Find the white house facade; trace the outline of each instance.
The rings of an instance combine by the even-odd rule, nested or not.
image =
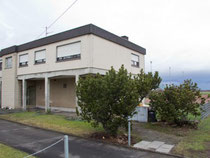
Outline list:
[[[141,69],[144,69],[144,65],[146,50],[142,47],[130,42],[126,36],[120,37],[98,27],[92,24],[84,26],[67,31],[30,42],[24,44],[3,49],[0,52],[0,79],[1,101],[1,107],[18,108],[38,107],[48,109],[55,109],[67,111],[75,111],[77,104],[75,89],[76,84],[80,76],[99,73],[104,75],[112,66],[116,69],[119,69],[123,63],[127,70],[133,74],[139,73]]]

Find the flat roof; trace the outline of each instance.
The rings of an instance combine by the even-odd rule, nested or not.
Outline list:
[[[0,57],[16,52],[19,52],[42,46],[57,42],[73,38],[89,34],[92,34],[97,36],[115,43],[135,51],[141,54],[145,55],[146,53],[146,49],[127,40],[123,38],[105,30],[92,24],[88,24],[80,27],[63,32],[43,38],[36,40],[23,44],[19,45],[15,45],[1,50],[0,53]]]

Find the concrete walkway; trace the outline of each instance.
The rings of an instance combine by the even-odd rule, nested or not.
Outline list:
[[[171,150],[174,146],[175,145],[165,144],[165,142],[157,141],[151,141],[153,142],[146,141],[142,141],[134,145],[134,147],[141,149],[151,150],[164,153],[170,153]]]
[[[46,147],[63,137],[63,135],[59,133],[43,130],[22,125],[14,123],[8,121],[0,120],[0,142],[1,142],[13,147],[29,153],[33,153]],[[170,156],[158,153],[136,150],[118,146],[92,141],[85,139],[69,136],[69,142],[70,158],[109,158],[107,157],[116,158],[161,158],[175,158],[175,156]],[[60,143],[53,147],[42,153],[37,155],[38,157],[45,158],[64,158],[63,149],[63,142]]]

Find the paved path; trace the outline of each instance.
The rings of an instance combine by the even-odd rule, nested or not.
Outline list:
[[[178,144],[181,140],[184,137],[180,136],[176,136],[171,134],[167,134],[163,132],[161,132],[154,130],[145,128],[144,125],[145,123],[134,122],[133,129],[134,132],[135,130],[135,134],[139,134],[141,136],[142,140],[153,142],[151,141],[161,141],[166,143],[167,144]]]
[[[2,120],[0,120],[0,142],[4,143],[8,145],[29,153],[33,153],[41,149],[42,149],[58,140],[64,136],[58,133],[39,129],[34,128],[14,123]],[[75,137],[69,136],[69,142],[70,158],[128,158],[139,158],[137,157],[146,158],[176,158],[172,156],[162,155],[162,154],[130,149],[122,147],[106,144],[88,140]],[[64,157],[63,152],[63,142],[60,143],[53,147],[42,153],[37,155],[42,158],[60,158]]]
[[[163,153],[170,153],[171,150],[174,146],[175,145],[165,144],[165,142],[157,141],[151,141],[153,142],[147,141],[141,141],[138,143],[134,144],[134,147],[142,149],[144,149],[156,151]]]

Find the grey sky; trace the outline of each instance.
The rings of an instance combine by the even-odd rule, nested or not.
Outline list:
[[[79,0],[49,31],[53,34],[87,24],[92,23],[120,36],[125,35],[129,36],[129,40],[147,49],[146,62],[146,70],[150,69],[149,61],[153,60],[153,70],[157,70],[166,75],[170,65],[173,74],[181,75],[182,73],[197,72],[201,71],[206,72],[210,72],[210,0],[125,0]],[[74,1],[72,0],[0,0],[0,49],[13,45],[19,44],[33,40],[45,29],[43,28],[51,23]]]

